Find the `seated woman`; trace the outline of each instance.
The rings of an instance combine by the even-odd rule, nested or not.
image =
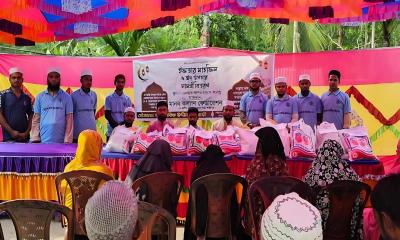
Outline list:
[[[288,170],[286,164],[286,157],[284,151],[284,147],[278,133],[274,128],[270,127],[265,127],[258,130],[255,134],[259,139],[258,141],[254,158],[250,163],[247,169],[246,174],[246,178],[249,188],[252,183],[256,181],[260,178],[267,176],[288,176]],[[255,207],[256,211],[255,212],[256,218],[261,219],[264,209],[262,201],[260,196],[251,196],[258,199]],[[252,224],[248,221],[251,221],[250,214],[248,207],[247,206],[246,221],[246,225],[249,229]],[[256,229],[251,229],[253,236],[254,236]],[[259,225],[255,227],[259,230]]]
[[[64,173],[67,172],[79,170],[90,170],[103,173],[112,177],[113,177],[113,173],[111,169],[100,160],[103,142],[101,136],[96,131],[90,130],[85,130],[80,133],[78,140],[78,145],[76,151],[75,158],[71,162],[67,164],[64,170]],[[67,186],[67,182],[63,181],[61,185],[61,189],[65,189],[65,206],[72,208],[72,195],[70,190]]]
[[[320,187],[324,187],[332,183],[336,180],[354,180],[359,181],[360,179],[356,173],[349,165],[346,161],[341,159],[344,151],[340,143],[334,140],[326,140],[318,151],[316,159],[313,162],[311,167],[308,171],[303,180],[310,186],[315,189],[319,189]],[[325,225],[328,218],[329,210],[329,199],[327,191],[323,190],[318,193],[316,207],[321,211],[322,223],[323,229],[325,229]],[[363,236],[362,231],[362,227],[356,230],[355,221],[357,218],[356,210],[353,216],[351,230],[352,239],[358,239]]]
[[[132,168],[128,174],[126,181],[130,186],[137,179],[152,173],[168,171],[171,171],[172,161],[172,154],[170,146],[168,142],[160,139],[161,140],[155,140],[148,148],[146,152],[140,159],[136,165]]]
[[[201,177],[211,174],[220,173],[230,173],[230,171],[224,160],[224,154],[219,146],[213,145],[209,145],[205,151],[201,155],[199,159],[196,163],[196,166],[193,170],[191,180],[191,184],[196,180]],[[208,202],[207,195],[204,189],[200,188],[198,191],[196,202],[199,203],[196,210],[197,214],[196,219],[196,228],[197,232],[205,232],[207,217],[207,211],[208,207],[206,203]],[[198,238],[194,235],[191,230],[191,199],[189,199],[189,203],[188,205],[184,233],[184,240],[194,240]],[[236,222],[232,221],[232,228],[235,232],[237,239],[245,239],[250,238],[244,234],[244,232],[240,222]],[[232,220],[237,219],[237,215],[240,214],[239,212],[236,194],[234,193],[232,197],[231,204],[231,212]]]
[[[79,170],[89,170],[99,172],[113,177],[113,173],[111,169],[100,160],[103,142],[101,137],[96,131],[90,130],[85,130],[80,133],[78,140],[78,144],[75,157],[71,162],[66,165],[64,172],[67,172]],[[66,181],[61,182],[61,189],[65,194],[65,200],[64,205],[72,209],[72,194],[70,189]],[[86,237],[82,236],[75,236],[75,239],[87,239]]]
[[[375,219],[374,213],[372,208],[365,208],[363,212],[364,220],[364,239],[368,240],[372,240],[379,239],[380,235],[379,227]],[[388,170],[385,175],[398,174],[400,174],[400,139],[397,144],[396,159],[391,169]],[[384,176],[375,176],[376,179],[380,179]]]

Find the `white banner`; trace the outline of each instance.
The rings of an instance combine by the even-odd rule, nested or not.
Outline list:
[[[189,107],[197,107],[200,112],[200,117],[205,118],[221,117],[222,113],[222,102],[225,100],[235,101],[236,111],[238,115],[239,102],[242,95],[248,91],[249,83],[249,77],[252,72],[259,72],[262,77],[263,86],[262,91],[268,95],[271,95],[271,85],[273,80],[274,64],[274,55],[261,54],[263,55],[206,57],[196,58],[163,59],[144,61],[140,61],[134,60],[134,75],[135,106],[137,113],[137,118],[147,119],[155,117],[156,105],[158,101],[165,100],[169,104],[169,118],[179,118],[187,116],[187,111]]]

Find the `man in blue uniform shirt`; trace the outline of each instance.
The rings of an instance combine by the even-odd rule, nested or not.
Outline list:
[[[112,94],[108,95],[105,100],[105,117],[108,121],[107,128],[107,141],[110,136],[114,128],[124,121],[124,111],[127,107],[131,107],[132,103],[129,97],[125,95],[123,91],[125,86],[125,82],[126,80],[123,74],[116,75],[114,80],[115,90]]]
[[[240,101],[240,108],[239,106],[240,114],[240,118],[243,124],[251,128],[259,126],[259,118],[265,118],[265,113],[266,107],[268,100],[267,96],[260,91],[261,84],[261,75],[258,73],[251,73],[249,83],[250,82],[249,91],[243,95]]]
[[[339,71],[335,70],[331,70],[328,75],[329,79],[329,91],[324,93],[321,97],[322,102],[323,106],[323,121],[334,123],[337,129],[340,130],[344,128],[349,128],[351,123],[351,108],[349,96],[345,93],[339,90],[339,86],[341,75]]]
[[[299,76],[299,85],[301,92],[297,94],[294,98],[298,104],[298,108],[299,118],[303,118],[304,122],[313,128],[321,122],[322,118],[322,102],[318,96],[310,92],[310,88],[311,84],[310,75],[304,74]]]
[[[91,91],[92,81],[92,74],[90,70],[83,70],[81,73],[80,83],[81,81],[81,88],[72,93],[71,96],[73,103],[74,132],[73,133],[73,142],[77,142],[79,134],[84,130],[90,129],[96,131],[96,123],[95,116],[97,105],[97,96],[95,92]]]
[[[29,134],[31,129],[33,112],[31,98],[23,92],[22,88],[23,78],[23,74],[20,69],[15,67],[9,70],[9,81],[11,86],[9,89],[5,90],[0,93],[0,124],[2,128],[3,141],[10,141],[25,142],[29,141]]]
[[[266,116],[267,120],[277,124],[294,122],[298,120],[298,111],[297,102],[292,98],[286,94],[287,88],[286,77],[277,77],[275,80],[275,85],[276,95],[267,103]]]
[[[72,143],[73,133],[73,104],[70,95],[60,88],[60,83],[61,79],[60,74],[60,70],[56,68],[48,70],[47,81],[48,88],[37,96],[34,105],[34,113],[32,127],[32,135],[31,140],[35,143],[39,142],[46,143]]]

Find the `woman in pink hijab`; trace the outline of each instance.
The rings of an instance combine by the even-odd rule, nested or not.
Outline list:
[[[379,228],[374,216],[372,208],[365,208],[363,213],[364,219],[364,240],[378,240],[380,236],[380,233]],[[395,174],[400,173],[400,140],[399,140],[397,145],[397,149],[396,154],[397,152],[397,158],[392,168],[388,171],[387,171],[385,175]]]

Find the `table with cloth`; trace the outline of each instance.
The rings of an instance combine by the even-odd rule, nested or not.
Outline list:
[[[0,143],[0,187],[1,185],[0,198],[1,201],[17,199],[39,199],[53,201],[57,201],[57,196],[54,181],[56,176],[63,171],[67,163],[73,159],[76,148],[76,144],[31,144],[9,143]],[[181,219],[185,217],[188,198],[188,188],[190,184],[191,174],[199,157],[197,156],[173,156],[173,171],[183,175],[185,188],[180,198],[178,208],[178,217]],[[125,154],[102,152],[102,159],[113,171],[115,176],[124,181],[130,170],[141,156],[134,154]],[[379,175],[384,174],[383,164],[379,161],[373,160],[358,160],[360,161],[349,162],[353,169],[361,176],[368,174]],[[251,156],[238,155],[236,156],[225,156],[226,162],[233,174],[244,176],[248,165],[253,157]],[[313,159],[287,159],[287,163],[290,175],[298,178],[302,178],[310,167]]]

